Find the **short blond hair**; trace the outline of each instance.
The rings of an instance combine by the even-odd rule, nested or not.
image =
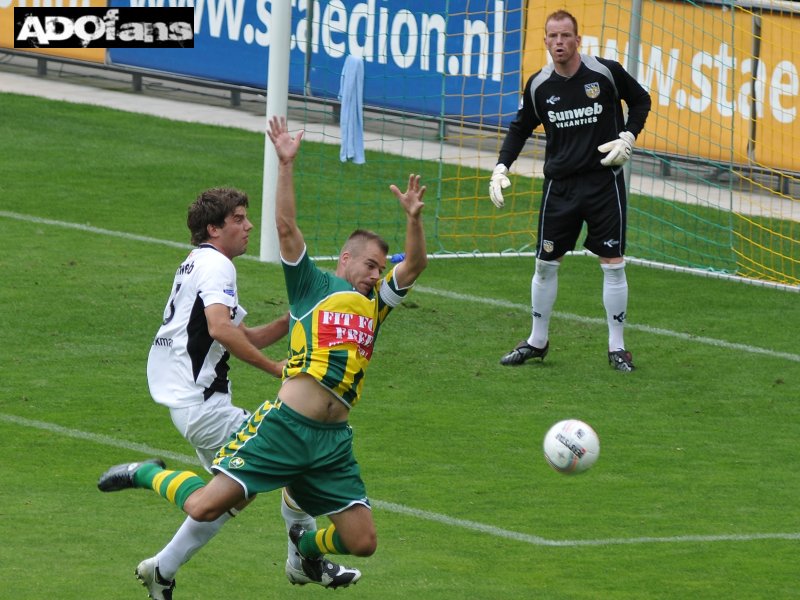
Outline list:
[[[349,236],[342,249],[342,252],[347,252],[353,255],[358,255],[362,252],[365,245],[370,242],[376,242],[385,254],[388,254],[389,249],[389,245],[383,238],[373,231],[362,229],[357,229]]]
[[[561,9],[556,11],[552,13],[546,18],[545,23],[545,30],[548,23],[553,20],[559,21],[562,20],[570,20],[573,24],[574,28],[574,32],[577,37],[578,33],[578,23],[576,18],[572,14],[565,10]]]

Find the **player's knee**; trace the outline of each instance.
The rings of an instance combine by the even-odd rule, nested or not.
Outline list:
[[[196,493],[189,496],[185,502],[183,508],[184,512],[190,517],[196,521],[203,522],[208,522],[216,520],[224,512],[213,506],[209,506],[203,502],[202,496]]]
[[[556,275],[560,266],[560,260],[546,260],[536,259],[535,268],[535,275],[539,276],[542,280]]]
[[[367,531],[362,533],[348,544],[348,549],[352,555],[362,557],[368,557],[374,554],[377,549],[377,536],[374,530],[372,531]]]

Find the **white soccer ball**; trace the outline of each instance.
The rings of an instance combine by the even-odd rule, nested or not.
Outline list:
[[[566,474],[580,473],[587,470],[596,462],[599,455],[600,447],[599,439],[595,431],[585,422],[575,419],[567,419],[559,422],[552,426],[545,435],[543,445],[544,455],[549,465],[557,471]]]

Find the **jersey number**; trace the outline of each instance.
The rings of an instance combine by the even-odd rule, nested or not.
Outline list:
[[[169,310],[169,314],[165,317],[162,323],[162,326],[167,324],[174,318],[175,314],[175,307],[174,302],[177,295],[181,287],[182,283],[177,283],[174,291],[169,300],[168,306]]]

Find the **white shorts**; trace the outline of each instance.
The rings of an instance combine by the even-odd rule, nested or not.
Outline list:
[[[169,410],[174,425],[185,439],[194,447],[202,465],[207,471],[211,472],[210,467],[217,452],[241,426],[244,421],[250,414],[247,410],[234,406],[230,394],[216,392],[203,403],[184,408],[173,408]]]

